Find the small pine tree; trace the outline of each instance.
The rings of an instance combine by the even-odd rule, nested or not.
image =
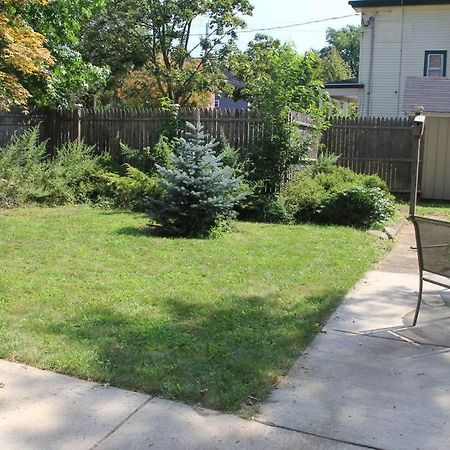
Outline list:
[[[232,170],[221,162],[221,156],[217,156],[213,151],[217,144],[214,140],[207,143],[203,128],[199,122],[196,127],[188,122],[187,126],[190,131],[187,135],[187,140],[182,139],[179,147],[175,150],[171,167],[158,167],[163,191],[162,200],[150,199],[150,207],[149,216],[160,224],[166,233],[172,235],[196,237],[207,235],[217,225],[237,217],[233,207],[241,200],[242,196],[239,192],[240,179],[233,176]]]

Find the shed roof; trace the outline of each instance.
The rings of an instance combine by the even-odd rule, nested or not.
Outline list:
[[[403,108],[405,112],[411,112],[415,111],[416,107],[420,106],[424,107],[425,112],[446,113],[450,113],[450,78],[416,77],[408,77],[405,84],[404,101]]]

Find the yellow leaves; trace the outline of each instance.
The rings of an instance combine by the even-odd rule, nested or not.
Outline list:
[[[26,4],[28,3],[39,4],[44,5],[48,3],[48,0],[2,0],[2,3],[6,6],[10,5],[11,6],[17,6],[22,7]]]
[[[7,65],[14,67],[15,69],[25,75],[37,74],[38,75],[45,75],[48,66],[54,62],[48,50],[43,47],[45,37],[35,31],[26,24],[21,21],[14,21],[18,23],[11,26],[11,22],[7,16],[0,14],[0,37],[6,44],[2,52],[2,57]]]
[[[44,77],[48,75],[47,68],[55,62],[50,53],[44,46],[45,37],[35,31],[24,21],[19,17],[9,15],[5,13],[0,13],[0,67],[3,69],[0,72],[0,109],[7,110],[14,104],[24,105],[29,97],[29,93],[24,87],[21,80],[23,76],[35,75]],[[24,4],[27,0],[4,0],[6,3],[19,5]],[[33,0],[34,3],[44,3],[46,0]]]
[[[17,104],[26,104],[27,100],[29,97],[29,93],[19,82],[15,76],[0,71],[0,110],[9,110],[12,105]]]

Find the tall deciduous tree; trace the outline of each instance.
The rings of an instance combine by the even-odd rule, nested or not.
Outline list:
[[[259,35],[249,44],[245,53],[238,52],[231,59],[232,70],[245,85],[240,94],[248,100],[253,107],[264,114],[266,134],[260,148],[250,154],[254,167],[252,177],[263,184],[265,191],[272,192],[278,189],[290,166],[298,161],[307,149],[307,144],[298,133],[298,129],[290,121],[290,110],[307,113],[318,117],[323,84],[320,80],[320,58],[312,52],[300,56],[292,44],[281,42],[268,36]]]
[[[24,85],[24,80],[29,77],[44,78],[48,75],[48,67],[54,63],[49,51],[44,46],[45,37],[34,30],[20,14],[24,7],[31,4],[45,4],[45,0],[3,0],[0,4],[0,110],[8,110],[15,105],[26,105],[31,94]]]
[[[326,83],[332,81],[346,80],[353,77],[352,71],[347,63],[343,59],[339,53],[336,48],[332,47],[328,54],[321,58],[321,63],[320,76],[322,81]]]
[[[265,35],[257,35],[255,39],[249,43],[246,52],[238,52],[231,59],[231,67],[236,76],[246,84],[241,93],[255,108],[261,110],[280,111],[286,108],[298,111],[309,111],[319,106],[320,91],[323,87],[320,77],[320,58],[312,52],[300,55],[292,44],[285,43]]]
[[[103,12],[92,19],[83,39],[86,54],[91,53],[96,63],[106,63],[120,72],[120,63],[127,62],[129,66],[145,63],[150,75],[155,78],[158,91],[161,97],[169,98],[173,103],[188,104],[191,94],[196,92],[221,90],[226,84],[226,78],[221,74],[218,59],[222,49],[236,38],[236,29],[246,26],[242,16],[251,14],[253,8],[248,0],[123,0],[110,0]],[[208,33],[201,37],[194,31],[193,24],[200,18],[206,19],[209,24]],[[95,45],[88,37],[99,31]],[[123,52],[123,58],[117,57],[116,52]],[[195,61],[195,64],[186,65],[187,60]]]
[[[56,62],[51,71],[49,79],[45,84],[36,80],[28,84],[28,89],[32,92],[36,103],[43,105],[50,105],[62,107],[70,107],[77,103],[83,103],[92,101],[89,97],[103,87],[110,70],[105,67],[99,67],[86,61],[79,51],[79,41],[84,24],[103,6],[105,0],[52,0],[43,7],[37,3],[29,3],[23,10],[23,15],[36,31],[45,36],[47,45]]]
[[[329,45],[325,47],[321,50],[321,56],[325,56],[329,54],[334,47],[337,50],[343,59],[351,69],[353,76],[357,76],[359,68],[360,35],[360,27],[358,26],[349,25],[339,29],[328,28],[326,34],[326,40]]]

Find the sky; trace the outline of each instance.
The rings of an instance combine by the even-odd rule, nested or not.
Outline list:
[[[297,24],[317,20],[349,15],[353,15],[353,17],[302,26],[263,32],[283,41],[293,41],[298,51],[302,53],[312,48],[319,49],[326,45],[325,32],[328,27],[340,28],[348,24],[359,25],[360,21],[352,7],[348,4],[348,0],[251,0],[254,7],[253,16],[247,19],[247,28],[251,30],[259,28]],[[239,46],[244,49],[248,42],[254,37],[255,33],[241,33],[239,37]]]
[[[348,0],[250,0],[254,7],[253,16],[245,19],[247,23],[247,30],[297,24],[317,20],[349,15],[353,15],[353,17],[302,26],[298,26],[281,30],[261,31],[260,33],[268,34],[283,41],[292,41],[301,54],[310,49],[320,49],[326,45],[325,32],[328,27],[339,28],[349,24],[359,25],[360,21],[352,7],[348,5]],[[238,45],[243,51],[246,47],[248,42],[254,38],[255,32],[239,33]],[[204,32],[205,24],[198,24],[198,31]]]

